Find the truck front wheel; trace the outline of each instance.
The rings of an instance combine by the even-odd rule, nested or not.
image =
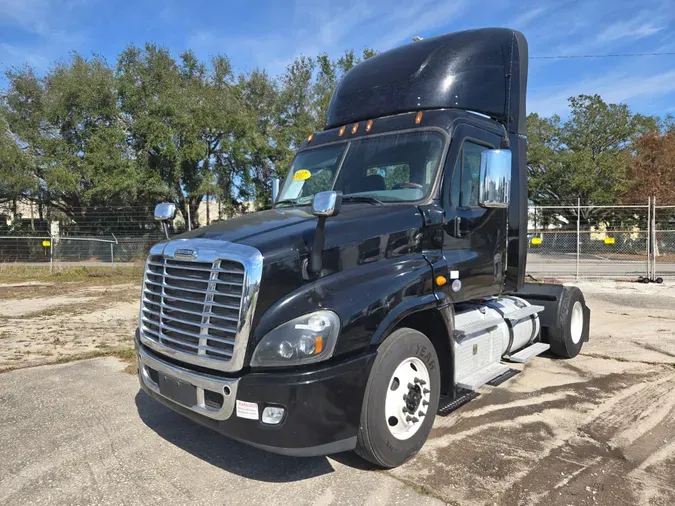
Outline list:
[[[400,328],[393,332],[381,345],[369,377],[364,398],[356,452],[365,459],[383,468],[392,468],[400,465],[411,458],[421,449],[431,430],[438,407],[440,391],[440,373],[438,357],[433,345],[424,334],[409,328]]]

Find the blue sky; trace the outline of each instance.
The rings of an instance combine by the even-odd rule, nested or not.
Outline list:
[[[127,45],[153,41],[169,47],[176,53],[190,47],[201,57],[222,53],[229,55],[236,71],[245,72],[257,67],[266,68],[272,74],[279,74],[293,57],[301,54],[312,56],[324,51],[336,56],[346,48],[373,47],[380,51],[408,42],[415,35],[427,37],[451,31],[488,26],[505,26],[522,30],[529,40],[531,56],[623,53],[628,52],[675,52],[675,0],[564,0],[547,2],[527,0],[459,0],[451,1],[409,0],[340,0],[260,0],[256,2],[220,1],[160,2],[144,0],[125,2],[110,0],[0,0],[0,68],[27,63],[43,73],[55,59],[67,57],[73,49],[83,54],[100,53],[114,63],[116,55]],[[600,93],[607,101],[628,103],[635,112],[663,115],[675,112],[675,56],[574,60],[531,60],[527,110],[547,115],[557,113],[566,116],[567,97],[581,93]]]

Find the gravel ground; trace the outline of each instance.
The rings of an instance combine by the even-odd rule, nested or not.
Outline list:
[[[671,284],[653,285],[604,281],[580,284],[592,309],[591,340],[576,359],[565,361],[542,356],[521,367],[524,372],[497,387],[485,387],[478,398],[448,416],[437,420],[429,440],[417,458],[394,471],[375,471],[352,454],[306,459],[284,458],[252,449],[198,426],[158,404],[139,391],[136,377],[122,372],[127,365],[114,357],[29,368],[0,374],[0,504],[239,504],[243,503],[334,504],[422,504],[661,505],[675,504],[675,373],[675,292]],[[127,331],[123,324],[133,329],[134,311],[124,318],[112,312],[110,320],[80,314],[72,332],[85,334],[87,322],[101,326],[99,333]],[[25,328],[31,324],[30,312],[22,316]],[[5,350],[5,339],[0,340],[0,352]],[[105,310],[94,308],[90,314]]]

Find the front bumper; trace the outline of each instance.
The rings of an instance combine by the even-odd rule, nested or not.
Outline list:
[[[309,456],[324,455],[353,449],[356,444],[364,393],[371,367],[375,358],[375,353],[364,355],[336,364],[304,372],[264,372],[247,374],[238,378],[229,378],[200,373],[175,365],[136,341],[140,387],[156,400],[196,422],[234,439],[271,452],[294,456]],[[161,394],[153,371],[197,386],[197,401],[191,406],[182,405]],[[284,418],[279,425],[267,425],[258,420],[239,417],[236,408],[236,400],[257,403],[259,414],[267,406],[283,406],[286,410]],[[224,392],[222,404],[209,402],[209,392]]]

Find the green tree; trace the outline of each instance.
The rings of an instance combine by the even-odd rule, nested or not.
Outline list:
[[[103,58],[97,56],[87,59],[75,54],[70,60],[58,63],[39,79],[30,68],[12,69],[6,73],[9,85],[4,102],[4,114],[8,131],[12,132],[14,141],[24,154],[25,166],[31,173],[34,183],[32,196],[60,210],[77,222],[81,221],[91,207],[102,203],[127,204],[143,196],[147,183],[134,169],[130,152],[128,148],[124,120],[118,109],[116,84],[113,72]]]
[[[198,61],[192,52],[186,51],[177,62],[167,49],[148,43],[143,49],[131,46],[122,53],[117,63],[117,75],[121,110],[128,124],[129,142],[134,152],[134,158],[150,176],[150,180],[158,182],[165,195],[176,202],[184,217],[190,216],[193,227],[198,226],[198,208],[206,193],[210,192],[214,185],[213,173],[224,176],[223,171],[215,171],[216,165],[222,162],[221,154],[228,151],[246,129],[239,90],[235,84],[229,61],[223,55],[213,58],[209,67]]]
[[[543,118],[535,114],[528,115],[528,162],[530,199],[537,204],[544,204],[553,201],[570,203],[579,198],[585,203],[610,204],[618,202],[626,189],[627,173],[631,163],[635,140],[646,133],[661,128],[658,118],[634,115],[625,104],[606,104],[599,95],[581,95],[570,99],[570,117],[563,123],[559,117]]]

